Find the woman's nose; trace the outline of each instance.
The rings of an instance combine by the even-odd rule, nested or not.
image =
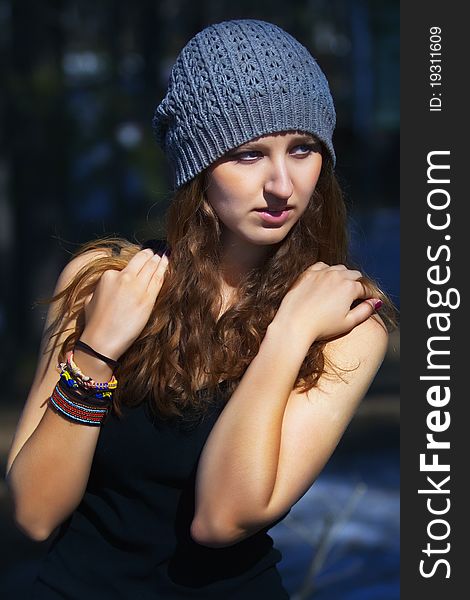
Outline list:
[[[278,197],[287,199],[293,194],[293,183],[286,164],[284,160],[277,161],[274,160],[266,177],[265,190],[268,193]]]

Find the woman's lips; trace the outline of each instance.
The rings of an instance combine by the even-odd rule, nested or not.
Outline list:
[[[258,212],[263,220],[269,223],[280,224],[284,223],[287,219],[292,208],[287,208],[280,211],[275,211],[264,209],[256,209],[256,212]]]

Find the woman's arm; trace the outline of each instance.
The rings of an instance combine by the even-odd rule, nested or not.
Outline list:
[[[258,352],[216,423],[204,447],[199,463],[196,482],[196,509],[191,528],[192,537],[201,544],[216,547],[230,545],[254,533],[283,515],[310,487],[332,453],[383,360],[388,336],[378,317],[374,316],[353,328],[348,334],[328,343],[326,353],[337,366],[345,368],[357,367],[353,372],[342,375],[344,380],[322,376],[317,387],[304,394],[293,391],[294,382],[313,339],[297,327],[291,327],[290,322],[274,318]]]
[[[305,494],[329,459],[372,381],[384,357],[387,344],[387,332],[374,315],[344,337],[328,343],[326,353],[335,366],[357,369],[341,375],[343,379],[321,376],[318,386],[306,393],[290,391],[307,351],[276,327],[269,329],[257,355],[218,420],[205,445],[198,467],[196,487],[196,512],[191,529],[192,535],[199,543],[214,547],[223,547],[242,540],[281,517]]]
[[[383,360],[387,349],[388,335],[385,326],[378,315],[373,315],[346,335],[326,344],[325,353],[335,366],[351,371],[340,373],[342,378],[321,376],[317,387],[304,394],[296,392],[291,393],[287,403],[282,425],[282,435],[279,464],[274,489],[263,519],[263,526],[271,523],[284,514],[307,492],[331,456],[349,423],[370,386]]]
[[[55,303],[49,308],[35,376],[14,436],[7,461],[6,480],[10,494],[16,523],[29,537],[38,541],[46,539],[60,522],[66,518],[79,502],[85,489],[99,433],[99,428],[69,422],[47,407],[46,403],[60,377],[56,370],[59,350],[63,342],[76,325],[76,319],[60,324],[66,331],[60,335],[54,349],[46,332],[57,315],[57,307]],[[75,360],[82,370],[98,381],[108,381],[113,373],[105,363],[77,349]],[[68,263],[58,279],[54,295],[65,289],[81,268],[92,259],[107,255],[102,252],[91,252],[77,257]]]
[[[38,540],[45,539],[78,505],[85,491],[100,429],[67,421],[45,406],[60,375],[56,371],[59,349],[71,330],[75,330],[76,320],[63,324],[67,331],[61,334],[52,354],[46,352],[47,340],[43,340],[37,372],[14,438],[7,465],[7,481],[13,501],[14,516],[17,523],[30,537]],[[168,263],[167,257],[160,257],[148,249],[136,253],[121,271],[109,269],[102,274],[84,309],[86,324],[80,338],[99,352],[114,359],[119,358],[138,336],[147,322],[163,283],[163,279]],[[113,373],[108,365],[78,349],[75,357],[77,365],[87,375],[98,381],[108,381]],[[59,279],[54,295],[66,287],[91,256],[80,255],[69,263]],[[57,314],[57,308],[52,304],[48,316],[48,322],[52,323]]]

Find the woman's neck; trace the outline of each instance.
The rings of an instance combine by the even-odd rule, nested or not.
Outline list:
[[[265,246],[252,244],[239,239],[229,239],[226,235],[222,242],[223,246],[221,254],[220,271],[223,285],[229,288],[237,288],[242,280],[249,271],[262,265],[266,259],[271,249],[270,245]]]

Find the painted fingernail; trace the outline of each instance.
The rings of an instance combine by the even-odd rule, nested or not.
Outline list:
[[[375,302],[374,307],[375,310],[379,310],[382,307],[383,303],[381,300],[377,300],[379,301]]]

